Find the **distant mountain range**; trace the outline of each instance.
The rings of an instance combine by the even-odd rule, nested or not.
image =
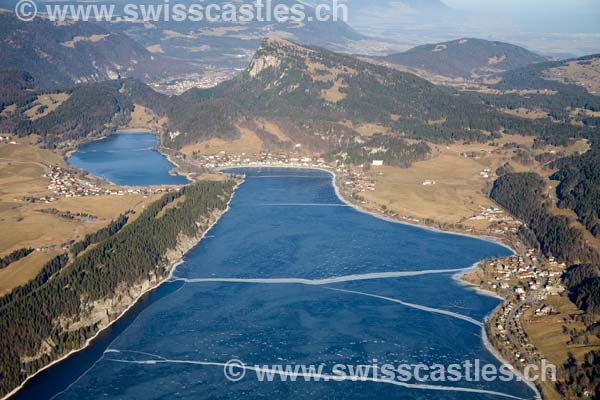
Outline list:
[[[134,76],[138,78],[155,77],[159,71],[164,70],[166,76],[174,69],[178,72],[187,64],[194,64],[196,73],[206,68],[229,69],[244,69],[264,36],[274,34],[308,45],[317,45],[339,51],[349,48],[352,44],[367,39],[342,21],[318,21],[315,9],[307,2],[304,9],[307,18],[303,22],[285,21],[262,21],[256,18],[248,22],[200,21],[175,21],[129,22],[123,21],[78,23],[67,26],[52,24],[37,17],[33,24],[25,24],[15,18],[13,0],[0,0],[0,6],[9,10],[0,12],[2,26],[0,39],[7,39],[18,31],[25,33],[28,38],[9,38],[30,54],[24,54],[20,60],[17,54],[10,54],[15,65],[0,64],[0,68],[13,67],[23,68],[22,62],[34,58],[36,50],[30,47],[39,46],[41,52],[51,55],[55,59],[75,61],[75,64],[81,64],[73,51],[69,52],[52,44],[45,45],[36,42],[42,34],[56,40],[58,45],[74,47],[81,56],[93,60],[98,66],[94,68],[75,65],[73,73],[64,66],[57,67],[64,71],[63,80],[81,81],[102,78],[111,77],[118,73],[125,76]],[[298,3],[293,0],[273,0],[268,3],[273,9],[281,3],[290,7]],[[118,0],[114,3],[117,16],[127,2],[123,0]],[[49,1],[45,3],[62,5],[79,4],[70,0]],[[213,0],[211,4],[233,4],[228,0]],[[143,4],[165,5],[163,1],[152,0]],[[113,60],[105,48],[109,48],[119,56]],[[154,57],[158,61],[168,59],[168,63],[147,62]],[[198,2],[184,0],[177,3],[187,5]],[[80,37],[76,44],[69,41],[76,36]],[[31,74],[38,76],[38,71],[32,70]],[[127,58],[127,54],[133,55],[131,60]],[[156,66],[156,70],[144,70]]]
[[[382,59],[391,64],[403,66],[433,74],[453,78],[478,79],[488,77],[503,72],[523,67],[532,64],[547,61],[547,59],[524,48],[507,43],[469,38],[465,38],[457,40],[434,44],[422,45],[402,53],[391,55]]]
[[[491,99],[435,85],[412,74],[373,64],[320,48],[303,46],[275,37],[268,37],[262,43],[248,68],[233,79],[210,89],[193,89],[179,96],[169,97],[155,92],[147,86],[133,80],[111,81],[69,89],[70,97],[52,113],[33,120],[21,116],[15,126],[17,132],[39,134],[54,143],[60,135],[73,139],[95,133],[103,132],[120,123],[127,123],[136,104],[151,110],[162,122],[167,146],[178,148],[217,137],[229,140],[239,137],[242,131],[249,130],[282,150],[299,143],[316,151],[325,152],[354,144],[364,128],[380,134],[445,143],[457,140],[488,141],[494,138],[495,133],[517,131],[524,134],[543,136],[549,140],[567,135],[586,135],[587,128],[555,124],[548,120],[529,120],[498,112]],[[271,121],[286,135],[277,135],[264,128],[264,121]],[[28,102],[23,101],[18,109],[26,109]]]
[[[403,24],[407,24],[411,30],[413,24],[422,24],[421,29],[429,31],[436,30],[434,26],[428,26],[436,22],[440,22],[444,18],[463,16],[462,12],[455,10],[439,0],[347,0],[349,11],[349,24],[360,32],[368,34],[375,34],[384,37],[386,32],[395,32],[403,29]]]
[[[551,143],[560,142],[572,137],[590,137],[597,122],[593,117],[583,115],[578,124],[570,124],[573,109],[594,113],[600,111],[600,98],[589,93],[581,84],[560,82],[547,75],[552,68],[571,65],[550,63],[535,64],[501,74],[487,92],[467,92],[436,85],[413,74],[315,47],[307,47],[271,35],[263,41],[248,67],[234,78],[210,89],[192,89],[178,96],[168,96],[158,93],[139,81],[130,79],[79,85],[71,88],[42,89],[32,84],[28,74],[17,70],[0,74],[2,87],[28,89],[7,91],[0,116],[0,128],[24,135],[35,133],[50,145],[107,133],[128,123],[138,106],[151,114],[163,133],[163,144],[173,148],[182,148],[212,139],[235,140],[249,132],[274,149],[289,150],[299,144],[312,151],[345,153],[351,147],[355,155],[362,154],[356,143],[370,143],[379,148],[385,143],[397,153],[411,152],[398,139],[414,139],[440,143],[463,141],[492,141],[501,133],[511,132],[535,136]],[[525,118],[505,112],[521,108],[547,110],[548,118]],[[527,90],[520,77],[545,91],[519,94],[519,90]],[[594,59],[577,61],[578,66],[592,70],[596,63]],[[31,111],[32,104],[47,105],[43,112]],[[43,94],[64,92],[60,99]],[[378,133],[385,138],[370,139]],[[48,96],[53,103],[49,110]]]
[[[162,54],[196,63],[205,66],[216,66],[220,68],[245,68],[265,35],[274,34],[308,45],[316,45],[341,51],[351,42],[366,39],[342,21],[317,21],[315,10],[308,2],[304,2],[307,19],[299,23],[291,21],[260,21],[256,19],[244,23],[219,21],[215,22],[203,21],[162,21],[143,24],[139,23],[102,23],[103,27],[112,32],[123,32],[156,54]],[[294,0],[273,0],[268,3],[273,8],[281,4],[290,7],[298,3]],[[212,0],[211,4],[228,4],[233,2],[227,0]],[[192,3],[192,0],[183,0],[181,4]]]
[[[70,23],[55,23],[39,18],[32,22],[22,22],[13,15],[0,12],[0,69],[10,69],[27,70],[37,81],[38,85],[50,86],[56,84],[98,81],[120,77],[133,77],[146,81],[190,72],[194,70],[193,66],[187,63],[151,53],[126,35],[109,32],[95,24],[82,22]]]
[[[584,12],[593,8],[592,3],[579,7],[558,6],[538,9],[530,2],[523,2],[522,8],[514,4],[501,7],[499,3],[487,5],[485,1],[481,1],[482,5],[478,5],[474,2],[464,2],[437,0],[348,0],[350,11],[349,25],[362,34],[387,40],[403,46],[402,50],[428,43],[435,43],[458,39],[462,37],[474,37],[511,43],[517,43],[544,55],[562,58],[571,58],[600,51],[598,36],[597,11]],[[494,11],[498,9],[509,10],[514,7],[514,13]],[[561,16],[557,11],[559,7],[568,11]]]

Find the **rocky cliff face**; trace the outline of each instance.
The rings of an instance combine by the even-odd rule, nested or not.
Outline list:
[[[124,284],[119,285],[112,296],[99,300],[91,302],[82,299],[82,310],[78,316],[63,317],[56,321],[56,325],[66,332],[71,332],[86,328],[92,327],[97,331],[104,329],[118,318],[133,305],[143,294],[156,287],[169,276],[172,270],[185,254],[198,244],[206,232],[221,216],[225,212],[215,209],[211,213],[209,218],[196,222],[197,233],[194,237],[179,235],[176,248],[168,250],[164,256],[164,263],[156,266],[156,270],[151,272],[147,278],[131,286]],[[44,346],[38,354],[22,358],[22,360],[30,362],[52,352],[53,345]]]

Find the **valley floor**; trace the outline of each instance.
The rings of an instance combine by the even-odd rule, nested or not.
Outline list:
[[[542,163],[535,161],[535,156],[549,152],[568,154],[585,149],[585,142],[579,142],[568,148],[533,148],[532,138],[506,135],[494,144],[473,144],[431,145],[434,150],[430,159],[418,162],[409,168],[374,166],[366,169],[348,166],[332,166],[315,155],[290,162],[291,158],[279,159],[257,147],[255,155],[226,154],[226,161],[222,161],[225,150],[209,151],[211,159],[184,157],[179,153],[164,148],[165,154],[183,170],[213,170],[218,167],[254,165],[292,166],[325,168],[335,173],[340,196],[366,211],[403,222],[427,226],[454,232],[493,237],[515,249],[517,254],[515,258],[487,262],[464,279],[484,289],[497,293],[506,300],[489,319],[488,333],[496,349],[519,368],[522,357],[535,363],[544,358],[562,367],[569,352],[583,353],[600,348],[600,343],[595,342],[583,347],[569,344],[570,338],[563,327],[578,328],[570,322],[578,311],[564,294],[550,294],[551,289],[560,292],[557,279],[563,267],[530,251],[516,239],[515,233],[521,223],[495,204],[488,196],[497,169],[509,161],[516,171],[535,171],[546,177],[551,173]],[[13,142],[0,143],[0,185],[0,218],[3,228],[0,238],[0,255],[5,255],[16,249],[30,247],[36,249],[30,255],[0,270],[0,296],[32,279],[49,259],[58,254],[72,241],[81,240],[85,234],[97,231],[126,211],[138,212],[157,198],[163,191],[129,191],[99,182],[79,174],[68,166],[60,154],[39,147],[33,138],[19,138]],[[524,293],[516,292],[520,286],[519,276],[529,272],[518,269],[528,263],[537,266],[539,271],[553,271],[554,276],[543,275],[533,278],[537,288],[523,287]],[[546,306],[554,310],[556,314],[541,316],[535,311]],[[559,398],[551,386],[542,389],[546,398]],[[221,179],[218,174],[201,174],[200,179]],[[528,152],[528,157],[517,156],[515,146]],[[100,188],[109,192],[95,193],[91,188]],[[497,272],[505,269],[512,270],[509,274]],[[209,149],[199,146],[197,152]],[[196,174],[189,174],[191,178],[199,179]]]

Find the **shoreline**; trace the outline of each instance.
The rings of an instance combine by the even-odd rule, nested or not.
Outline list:
[[[159,280],[152,286],[143,291],[134,299],[130,305],[104,327],[98,330],[92,337],[88,338],[80,348],[74,349],[48,364],[29,376],[18,386],[1,398],[0,400],[7,400],[14,395],[20,390],[32,379],[39,374],[65,360],[71,356],[88,348],[99,335],[103,331],[110,327],[130,311],[139,301],[145,295],[157,289],[165,283],[172,279],[173,274],[177,268],[185,262],[184,258],[187,253],[199,245],[204,238],[230,209],[230,204],[234,197],[237,189],[244,181],[235,186],[226,207],[206,230],[200,236],[196,243],[183,253],[181,257],[173,262],[170,268],[169,274],[165,277]]]
[[[469,287],[481,295],[495,298],[502,302],[488,314],[484,318],[481,336],[485,348],[499,361],[503,364],[509,365],[514,372],[521,380],[524,383],[534,391],[537,400],[541,400],[542,396],[535,384],[527,380],[523,374],[514,366],[504,358],[488,339],[487,332],[488,322],[490,318],[502,304],[506,299],[499,295],[490,291],[485,290],[463,279],[469,271],[474,271],[486,260],[481,260],[463,271],[452,275],[452,279],[460,283],[465,287]],[[344,199],[340,192],[335,180],[336,176],[334,172],[329,172],[332,174],[333,186],[338,197],[345,203],[350,205],[355,209],[359,211],[393,223],[398,223],[411,226],[418,226],[424,229],[439,233],[443,233],[473,238],[490,242],[501,246],[511,251],[513,255],[517,254],[515,249],[493,237],[489,236],[479,236],[456,232],[449,232],[438,229],[432,227],[422,226],[401,221],[394,220],[388,217],[380,216],[370,211],[364,210]]]
[[[277,168],[300,169],[309,169],[322,171],[330,174],[332,179],[332,185],[336,195],[340,201],[357,211],[385,221],[428,230],[433,232],[461,236],[482,240],[496,244],[510,250],[513,255],[517,254],[516,250],[492,236],[478,236],[459,232],[445,231],[433,227],[410,223],[393,219],[389,217],[380,215],[373,211],[363,209],[346,199],[338,188],[336,180],[337,176],[335,171],[318,167],[286,166],[260,166],[244,166],[220,168],[218,170],[224,174],[226,169],[247,168]],[[470,282],[464,279],[464,276],[471,271],[475,271],[485,260],[481,260],[460,272],[453,274],[452,279],[484,296],[492,297],[502,302],[488,314],[484,318],[481,336],[484,347],[500,362],[509,366],[516,376],[534,392],[536,400],[541,400],[543,397],[535,384],[527,380],[523,374],[514,366],[504,358],[488,339],[487,332],[488,323],[491,315],[493,315],[506,299],[499,295],[490,291],[485,290]]]
[[[230,209],[230,204],[234,197],[238,188],[245,180],[241,180],[234,188],[226,207],[198,239],[196,243],[183,253],[181,257],[171,264],[169,274],[158,281],[152,286],[143,291],[134,299],[130,305],[104,327],[99,330],[91,337],[87,339],[82,347],[72,350],[45,366],[26,378],[20,385],[4,396],[0,400],[7,400],[18,392],[33,378],[44,371],[58,364],[73,355],[89,347],[98,336],[102,332],[114,324],[131,310],[143,296],[157,289],[172,278],[178,266],[183,265],[185,255],[200,244],[205,237]],[[392,223],[415,227],[438,233],[467,237],[496,244],[510,250],[512,254],[517,254],[514,249],[493,236],[478,236],[460,232],[446,231],[433,227],[397,220],[360,207],[345,198],[340,191],[336,181],[337,176],[334,170],[313,166],[262,165],[247,165],[245,166],[233,166],[218,168],[219,173],[227,174],[226,170],[248,168],[271,168],[294,169],[316,170],[328,173],[331,177],[331,183],[337,198],[344,204],[361,213]],[[489,318],[497,309],[497,307],[485,316],[482,332],[482,341],[485,347],[498,361],[509,366],[524,383],[533,390],[537,399],[542,399],[540,392],[534,384],[525,379],[521,372],[503,358],[497,349],[492,345],[487,336],[487,325]],[[453,274],[451,279],[455,280],[479,293],[483,296],[489,296],[505,302],[505,299],[495,293],[479,288],[477,285],[462,279],[469,272],[477,269],[482,260],[458,273]],[[171,161],[167,155],[159,152],[173,164],[177,165]]]
[[[119,129],[110,134],[90,139],[77,144],[73,147],[62,151],[61,155],[64,161],[69,167],[100,180],[105,184],[123,188],[161,187],[181,187],[196,182],[191,173],[185,173],[176,170],[181,168],[179,164],[173,160],[171,156],[161,150],[162,148],[158,141],[151,151],[156,152],[161,155],[170,163],[172,167],[168,172],[169,175],[174,176],[181,176],[186,178],[188,182],[184,184],[164,184],[145,186],[139,186],[121,185],[117,184],[106,177],[92,174],[92,173],[74,165],[69,162],[69,158],[75,154],[81,146],[91,143],[108,139],[109,138],[114,135],[121,134],[136,134],[140,135],[145,134],[158,137],[158,134],[148,129],[128,128]]]
[[[479,236],[462,232],[451,231],[425,225],[398,220],[387,216],[378,214],[374,211],[364,209],[348,200],[342,195],[336,181],[337,175],[333,170],[315,166],[299,166],[279,165],[275,164],[273,165],[253,165],[235,166],[221,167],[216,169],[222,173],[229,169],[236,169],[251,168],[255,169],[266,168],[296,169],[315,170],[322,171],[330,174],[332,179],[332,185],[339,200],[346,205],[353,208],[357,211],[388,222],[415,227],[432,232],[465,237],[481,240],[501,246],[512,252],[514,256],[517,252],[509,245],[501,241],[501,239],[494,236]]]
[[[488,321],[491,315],[493,315],[506,299],[499,295],[490,291],[485,290],[472,283],[465,280],[464,277],[469,271],[474,271],[486,260],[482,260],[461,272],[452,275],[452,279],[460,283],[466,287],[470,287],[481,295],[496,298],[502,302],[484,317],[482,331],[482,341],[485,347],[496,359],[502,363],[510,366],[512,371],[529,387],[534,391],[537,400],[541,400],[543,397],[534,383],[527,380],[522,373],[502,356],[489,340],[487,334]],[[412,224],[402,221],[398,221],[391,218],[379,215],[371,211],[361,209],[358,205],[351,203],[342,196],[336,182],[336,173],[322,169],[321,170],[331,173],[332,177],[333,186],[337,196],[340,200],[354,208],[356,210],[392,223],[398,223],[411,226],[415,226],[438,233],[443,233],[473,238],[490,242],[501,246],[511,251],[513,255],[517,254],[516,250],[494,237],[488,236],[479,236],[467,234],[459,232],[450,232],[431,227]]]
[[[472,289],[484,296],[494,298],[503,302],[507,299],[494,292],[484,289],[475,284],[463,278],[468,274],[477,270],[481,264],[486,261],[479,261],[467,269],[462,272],[457,273],[452,276],[452,279],[456,282],[464,286]],[[494,314],[493,313],[494,311],[487,316]]]
[[[183,176],[189,181],[188,184],[197,181],[192,177],[193,173],[181,172],[181,166],[175,161],[173,159],[170,155],[163,151],[160,150],[164,147],[158,146],[153,150],[156,151],[164,157],[169,163],[173,165],[173,167],[169,172],[170,175],[177,176]]]

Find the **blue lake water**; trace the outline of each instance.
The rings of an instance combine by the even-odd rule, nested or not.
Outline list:
[[[102,398],[121,399],[292,399],[473,399],[534,398],[534,392],[520,381],[477,382],[465,378],[456,382],[409,382],[407,387],[385,381],[373,382],[352,381],[290,382],[259,382],[255,371],[249,370],[238,383],[226,380],[222,364],[236,358],[246,365],[301,364],[325,365],[323,373],[328,374],[334,364],[361,365],[440,364],[444,366],[478,360],[483,364],[501,365],[483,344],[481,324],[498,302],[453,279],[454,270],[468,267],[485,258],[511,254],[507,248],[494,243],[464,236],[445,234],[379,219],[346,206],[336,197],[329,173],[312,170],[272,169],[246,169],[247,179],[238,189],[229,211],[175,271],[173,282],[164,284],[128,317],[75,359],[39,375],[21,394],[57,394],[58,399]]]
[[[68,160],[71,165],[87,171],[94,175],[108,180],[118,185],[127,186],[178,185],[189,183],[186,177],[168,173],[175,167],[164,156],[154,149],[157,143],[157,138],[154,134],[132,133],[117,133],[105,138],[82,145],[77,150]]]

